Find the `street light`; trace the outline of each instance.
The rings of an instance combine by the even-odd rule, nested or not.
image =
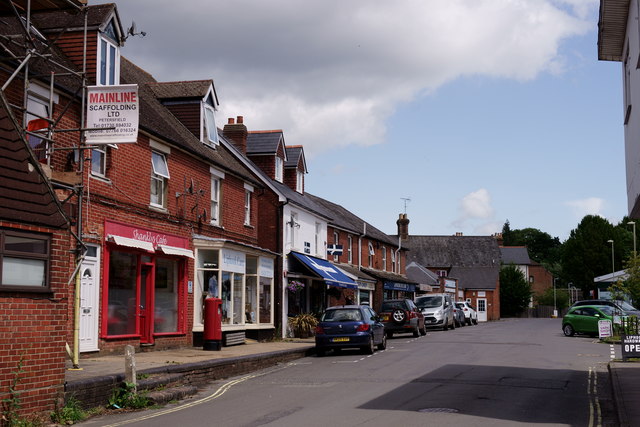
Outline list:
[[[611,248],[612,264],[612,279],[615,272],[614,253],[614,240],[609,239],[611,240],[606,241],[611,244]]]
[[[630,221],[626,224],[628,225],[632,225],[633,227],[633,251],[634,257],[636,254],[636,225],[635,221]]]
[[[558,316],[557,306],[556,301],[556,282],[557,278],[554,277],[553,280],[554,301],[554,305],[553,318],[557,318]]]

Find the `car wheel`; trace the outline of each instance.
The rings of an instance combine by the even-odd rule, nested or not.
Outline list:
[[[423,324],[423,326],[420,330],[420,334],[423,336],[425,336],[427,334],[426,325]]]
[[[451,324],[451,329],[454,330],[456,329],[456,325],[455,321],[452,321]]]
[[[466,324],[470,326],[471,324],[472,326],[472,323],[471,318],[469,318],[465,320]]]
[[[473,324],[476,325],[478,324],[478,322],[477,318],[473,320]]]
[[[387,345],[387,339],[385,334],[382,335],[382,340],[380,344],[378,344],[378,350],[385,350]]]
[[[389,331],[384,334],[386,335],[388,339],[393,337],[393,333],[394,335],[393,331]]]
[[[405,310],[397,309],[393,311],[392,317],[394,321],[394,322],[400,324],[405,322],[406,316],[406,315],[404,311]]]
[[[370,336],[368,343],[366,346],[362,347],[362,352],[369,355],[373,354],[375,350],[374,341],[374,340],[373,336]]]
[[[563,332],[565,336],[572,337],[575,333],[574,329],[570,324],[567,324],[563,325]]]
[[[443,331],[447,331],[449,328],[448,322],[445,321],[442,328]]]
[[[415,326],[417,327],[413,330],[413,337],[419,337],[419,326]]]
[[[316,349],[316,354],[318,357],[322,357],[326,355],[325,349]]]

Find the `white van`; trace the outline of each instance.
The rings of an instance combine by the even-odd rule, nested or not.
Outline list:
[[[455,329],[455,325],[453,309],[453,303],[449,294],[441,293],[437,294],[427,294],[422,296],[416,297],[415,302],[416,306],[421,310],[425,318],[425,326],[433,328],[442,328],[443,331],[447,331],[451,326],[451,329]]]

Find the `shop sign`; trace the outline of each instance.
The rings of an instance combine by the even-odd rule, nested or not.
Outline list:
[[[259,263],[260,269],[259,274],[261,277],[270,278],[274,278],[274,262],[273,258],[259,257]]]
[[[624,361],[630,358],[640,358],[640,335],[624,335],[624,333],[621,337],[622,355]]]
[[[149,229],[123,224],[109,221],[105,221],[105,235],[114,235],[150,243],[156,248],[161,245],[187,249],[189,248],[189,240],[185,238]]]
[[[445,279],[445,288],[451,288],[455,289],[456,285],[456,281],[454,280],[449,279]]]
[[[139,117],[138,86],[134,84],[130,85],[88,86],[87,91],[87,121],[86,125],[87,129],[100,128],[106,128],[103,130],[96,130],[86,131],[86,144],[137,143]]]
[[[404,291],[411,292],[415,292],[415,285],[411,284],[396,282],[385,282],[384,285],[384,289],[391,290]]]
[[[599,320],[598,322],[599,338],[610,337],[612,336],[612,326],[611,321],[607,320]]]
[[[223,248],[221,251],[222,260],[221,265],[221,269],[224,271],[239,273],[245,273],[246,267],[246,258],[244,253],[237,251]]]

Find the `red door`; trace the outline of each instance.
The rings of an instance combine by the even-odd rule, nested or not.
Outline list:
[[[141,336],[140,340],[141,344],[153,344],[153,284],[153,270],[151,265],[142,265],[141,269],[140,284],[139,328]]]

